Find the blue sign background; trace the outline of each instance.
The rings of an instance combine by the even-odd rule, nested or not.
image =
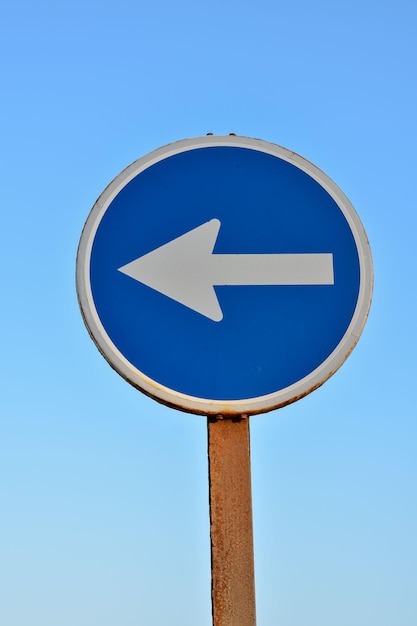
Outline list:
[[[131,364],[153,380],[175,391],[210,400],[240,400],[262,396],[285,388],[310,374],[333,352],[347,330],[357,304],[360,276],[358,253],[352,232],[340,208],[323,187],[296,166],[276,156],[247,148],[211,146],[189,150],[161,160],[140,173],[123,188],[108,207],[98,227],[91,252],[90,275],[94,303],[101,322],[112,342]],[[214,322],[123,274],[118,268],[214,218],[222,222],[214,253],[230,254],[333,253],[335,285],[281,286],[235,286],[215,287],[224,316],[222,322]]]

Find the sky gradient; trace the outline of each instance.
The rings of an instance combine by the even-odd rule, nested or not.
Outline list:
[[[182,138],[232,132],[277,143],[309,159],[335,181],[354,205],[367,231],[374,259],[375,289],[369,320],[357,347],[342,368],[322,388],[289,407],[250,419],[258,626],[415,626],[417,619],[417,503],[416,318],[417,314],[415,240],[417,226],[415,168],[417,90],[415,77],[417,9],[412,1],[386,2],[260,2],[156,3],[78,1],[64,5],[43,0],[36,3],[17,0],[0,6],[0,72],[1,214],[0,247],[2,295],[0,314],[0,622],[8,626],[210,626],[211,620],[206,418],[173,411],[140,394],[109,367],[89,338],[80,314],[75,291],[75,256],[83,225],[98,195],[122,169],[151,150]]]

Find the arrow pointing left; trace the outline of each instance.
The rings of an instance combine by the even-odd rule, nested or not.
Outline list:
[[[119,271],[214,321],[222,321],[223,315],[214,287],[228,285],[334,285],[333,257],[331,253],[283,254],[213,254],[214,249],[221,223],[218,219],[213,219],[198,227],[121,267]]]

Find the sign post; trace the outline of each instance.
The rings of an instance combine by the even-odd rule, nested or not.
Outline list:
[[[213,626],[256,626],[253,536],[249,430],[249,417],[243,416],[234,420],[212,417],[208,418],[208,444],[211,554],[212,572],[212,602]]]
[[[77,291],[82,315],[92,339],[112,367],[132,385],[155,400],[177,409],[208,416],[213,616],[215,626],[254,626],[255,613],[249,447],[249,416],[279,408],[300,399],[324,383],[341,366],[358,341],[369,313],[373,284],[372,260],[368,240],[358,215],[345,195],[325,173],[295,153],[264,141],[236,136],[207,136],[172,143],[136,161],[115,178],[97,200],[84,226],[77,257]]]

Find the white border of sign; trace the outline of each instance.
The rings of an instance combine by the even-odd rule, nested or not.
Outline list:
[[[119,174],[102,193],[94,205],[86,221],[78,247],[76,274],[77,294],[82,314],[89,333],[100,351],[112,367],[133,386],[159,402],[180,410],[198,414],[232,416],[262,413],[287,405],[305,396],[323,384],[342,365],[357,343],[369,313],[373,288],[373,268],[370,247],[364,228],[354,208],[345,195],[330,178],[310,162],[295,153],[277,145],[262,140],[230,135],[221,136],[209,135],[179,141],[160,148],[137,160]],[[178,153],[208,146],[232,146],[252,149],[276,156],[294,165],[317,181],[332,197],[346,218],[354,237],[358,251],[360,267],[360,286],[357,304],[352,320],[345,334],[335,349],[324,362],[307,376],[290,386],[271,394],[242,400],[224,401],[209,400],[187,395],[170,389],[154,381],[132,365],[115,346],[103,327],[95,307],[90,284],[90,260],[93,242],[102,217],[117,194],[137,175],[154,164]]]

